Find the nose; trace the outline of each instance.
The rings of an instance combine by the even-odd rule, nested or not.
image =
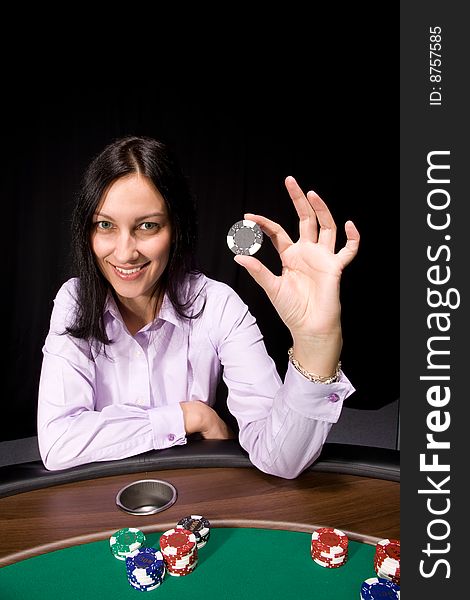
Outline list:
[[[137,248],[137,242],[134,236],[127,232],[121,232],[117,238],[114,253],[116,262],[122,265],[129,264],[137,260],[139,256],[139,252]]]

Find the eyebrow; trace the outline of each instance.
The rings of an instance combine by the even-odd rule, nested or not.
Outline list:
[[[149,218],[156,217],[165,217],[165,213],[161,212],[157,212],[145,215],[144,215],[135,219],[135,223]],[[115,220],[112,217],[101,212],[95,213],[94,217],[103,217],[111,221]]]

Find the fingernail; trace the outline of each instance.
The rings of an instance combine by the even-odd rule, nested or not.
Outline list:
[[[238,264],[241,264],[239,265],[243,266],[243,264],[244,263],[240,262],[240,258],[239,255],[235,255],[234,257],[234,261]]]

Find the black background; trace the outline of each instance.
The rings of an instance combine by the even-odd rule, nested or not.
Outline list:
[[[398,340],[399,288],[398,105],[398,57],[394,58],[383,30],[371,30],[360,13],[347,14],[341,24],[316,18],[308,38],[281,38],[252,49],[236,47],[226,56],[214,45],[209,62],[186,48],[184,60],[170,64],[169,53],[155,47],[154,60],[128,62],[116,73],[116,61],[97,60],[80,57],[61,71],[46,61],[11,75],[4,107],[2,157],[2,207],[5,213],[7,255],[4,266],[6,333],[6,401],[13,411],[2,421],[0,441],[36,435],[36,398],[44,338],[47,332],[53,297],[69,272],[69,220],[81,174],[91,158],[113,139],[127,133],[154,136],[170,144],[177,154],[197,200],[200,236],[199,259],[206,274],[234,286],[254,314],[281,375],[285,373],[290,336],[262,291],[244,270],[236,265],[224,239],[230,226],[248,211],[264,215],[282,224],[295,240],[298,234],[298,218],[283,184],[285,176],[294,175],[304,190],[314,189],[326,200],[338,225],[338,247],[345,243],[343,222],[352,218],[362,235],[360,253],[343,274],[342,295],[344,337],[343,366],[358,391],[346,402],[347,407],[375,410],[398,399],[399,380]],[[280,264],[268,239],[257,256],[277,274]],[[384,69],[377,68],[376,53],[383,57]],[[391,32],[393,21],[383,25]]]

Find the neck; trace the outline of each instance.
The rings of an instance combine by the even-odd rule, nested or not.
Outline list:
[[[123,320],[132,336],[136,334],[139,330],[152,321],[158,315],[162,302],[163,298],[159,297],[132,299],[117,297],[117,303]]]

